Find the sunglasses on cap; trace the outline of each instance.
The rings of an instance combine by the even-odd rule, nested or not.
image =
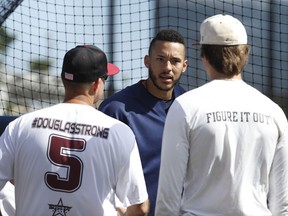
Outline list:
[[[107,80],[108,76],[109,75],[104,75],[100,77],[101,79],[106,80]]]

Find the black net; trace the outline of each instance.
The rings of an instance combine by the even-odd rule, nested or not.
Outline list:
[[[104,97],[125,87],[147,77],[147,71],[142,60],[147,53],[150,41],[159,29],[169,28],[177,30],[185,37],[187,45],[187,55],[189,62],[189,67],[181,79],[181,84],[188,90],[201,86],[208,81],[200,57],[199,47],[191,45],[199,41],[199,30],[200,24],[206,17],[220,13],[233,15],[244,23],[248,34],[248,39],[252,49],[249,64],[245,69],[243,79],[280,105],[284,110],[288,114],[288,21],[288,1],[277,1],[259,0],[255,1],[239,0],[200,0],[144,0],[140,1],[132,0],[98,0],[72,0],[68,1],[50,0],[26,0],[22,1],[8,1],[1,3],[1,19],[5,20],[0,29],[0,115],[18,115],[49,106],[63,101],[63,89],[60,77],[63,57],[66,51],[79,44],[95,44],[106,52],[109,60],[121,68],[121,73],[107,80]]]
[[[1,0],[0,5],[0,27],[2,24],[8,17],[16,8],[23,0]]]

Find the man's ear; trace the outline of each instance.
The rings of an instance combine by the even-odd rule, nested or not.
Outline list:
[[[147,68],[151,67],[150,66],[150,56],[149,55],[145,55],[144,60],[144,64],[146,67]]]
[[[99,78],[94,81],[92,87],[91,85],[91,89],[93,89],[94,94],[98,88],[99,84],[99,82],[101,82],[101,80],[100,80],[101,78]]]
[[[182,73],[183,73],[187,70],[189,63],[187,59],[185,59],[183,64],[183,68]]]

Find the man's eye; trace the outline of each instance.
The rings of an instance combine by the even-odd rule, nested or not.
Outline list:
[[[176,64],[181,62],[182,61],[178,59],[175,59],[171,60],[172,65],[173,64]]]

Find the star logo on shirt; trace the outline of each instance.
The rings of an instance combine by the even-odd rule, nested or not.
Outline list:
[[[49,205],[49,209],[52,209],[53,213],[53,215],[51,216],[66,216],[66,213],[73,207],[65,206],[64,206],[61,197],[58,203],[59,204],[54,205],[56,204],[47,204]]]

